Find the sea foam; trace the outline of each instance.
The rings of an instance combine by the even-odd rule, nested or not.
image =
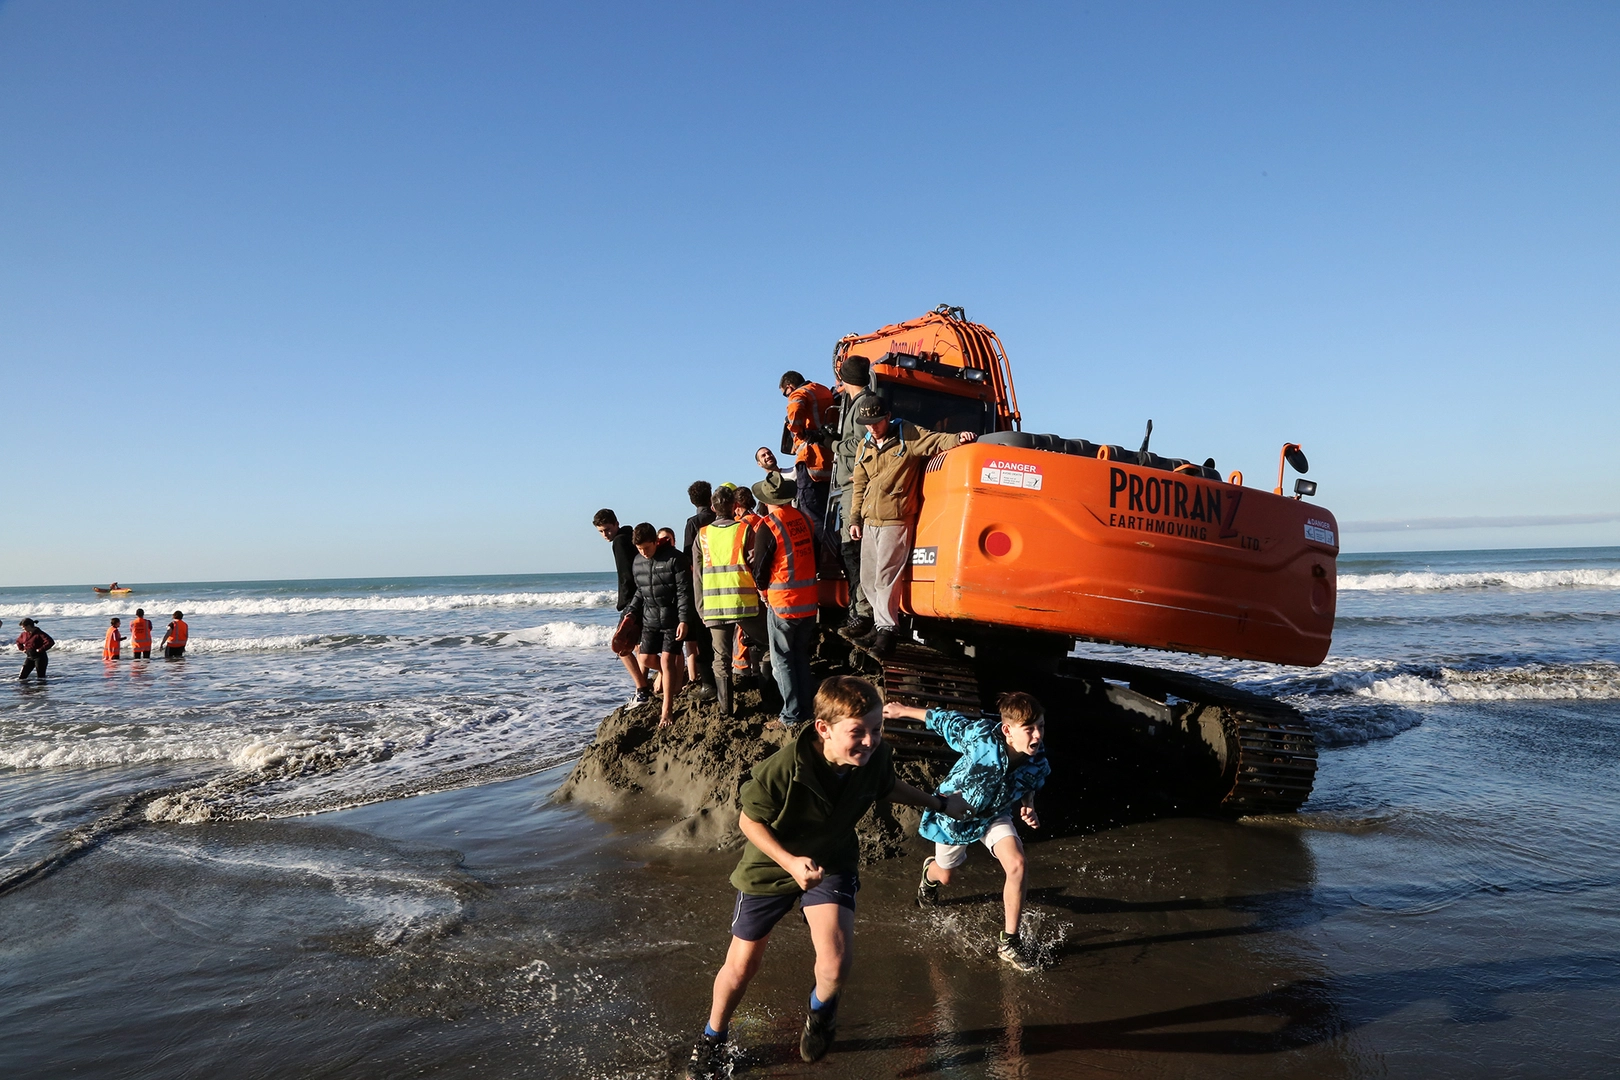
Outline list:
[[[1586,588],[1620,588],[1620,568],[1600,569],[1572,569],[1533,571],[1480,571],[1447,573],[1424,571],[1364,574],[1339,574],[1337,581],[1339,591],[1424,591],[1496,589],[1533,590]]]
[[[187,612],[187,617],[217,615],[277,615],[340,612],[426,612],[489,608],[610,608],[617,598],[615,593],[603,590],[571,590],[551,592],[519,592],[482,594],[369,596],[300,596],[236,597],[213,600],[194,600],[172,596],[160,600],[148,596],[90,601],[48,602],[28,605],[0,604],[0,618],[22,617],[57,618],[128,615],[137,605],[164,615],[178,607]]]

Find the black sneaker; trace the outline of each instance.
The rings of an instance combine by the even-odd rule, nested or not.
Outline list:
[[[685,1075],[690,1080],[714,1080],[726,1076],[727,1057],[724,1038],[711,1036],[705,1032],[701,1034],[695,1042]]]
[[[916,900],[919,907],[932,907],[938,905],[939,893],[939,883],[930,879],[928,875],[928,868],[936,862],[933,856],[925,858],[921,880],[918,888]]]
[[[1000,959],[1022,972],[1033,972],[1039,969],[1039,964],[1029,953],[1023,943],[1019,934],[1002,931],[999,936],[998,953]]]
[[[801,1058],[806,1062],[816,1062],[826,1055],[833,1041],[836,1029],[836,1003],[830,1003],[825,1009],[809,1011],[801,1037],[800,1048]]]

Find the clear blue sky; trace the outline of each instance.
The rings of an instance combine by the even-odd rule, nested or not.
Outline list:
[[[1265,485],[1283,439],[1302,441],[1350,550],[1620,543],[1620,7],[1613,4],[1026,5],[31,3],[0,5],[0,501],[0,584],[607,569],[610,559],[588,518],[606,504],[628,521],[679,524],[690,479],[756,480],[750,452],[779,432],[781,370],[825,374],[834,340],[950,302],[998,330],[1008,348],[1028,429],[1133,445],[1152,416],[1155,450],[1238,468]]]

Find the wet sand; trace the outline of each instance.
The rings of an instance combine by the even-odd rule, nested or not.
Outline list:
[[[911,904],[921,849],[863,870],[855,965],[833,1054],[816,1067],[797,1062],[796,1040],[810,981],[809,938],[795,916],[785,920],[732,1031],[744,1051],[739,1076],[1059,1077],[1118,1073],[1159,1077],[1612,1076],[1620,1047],[1612,1020],[1620,1003],[1620,860],[1610,844],[1620,709],[1522,708],[1483,724],[1476,709],[1440,712],[1401,738],[1324,753],[1312,810],[1295,818],[1239,822],[1168,818],[1030,845],[1032,922],[1053,966],[1033,976],[1006,970],[993,956],[1000,882],[992,861],[976,852],[941,908],[925,913]],[[118,836],[55,874],[0,899],[0,1074],[11,1076],[673,1076],[706,1012],[710,982],[728,940],[730,853],[671,849],[654,843],[669,819],[613,817],[549,801],[566,770],[302,819],[220,825],[149,825]]]

